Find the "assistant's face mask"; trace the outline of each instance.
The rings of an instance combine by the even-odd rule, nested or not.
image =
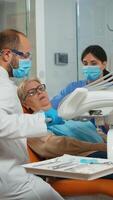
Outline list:
[[[92,65],[88,66],[90,65],[82,67],[82,70],[85,80],[90,81],[94,81],[98,79],[98,77],[99,79],[102,74],[102,71],[99,67],[98,65],[94,66],[90,66]]]
[[[19,61],[18,68],[16,69],[13,68],[12,71],[13,69],[13,76],[17,78],[22,78],[29,75],[30,70],[32,65],[32,60],[30,59],[19,59]]]

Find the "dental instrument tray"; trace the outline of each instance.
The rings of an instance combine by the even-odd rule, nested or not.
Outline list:
[[[113,162],[107,159],[91,158],[78,156],[74,156],[66,154],[65,154],[62,156],[51,159],[43,161],[22,165],[26,170],[27,172],[39,175],[46,176],[54,177],[67,178],[77,179],[86,180],[91,180],[99,178],[113,173]]]

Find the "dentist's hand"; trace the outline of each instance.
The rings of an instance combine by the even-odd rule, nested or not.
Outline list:
[[[64,124],[65,123],[62,118],[58,116],[58,114],[57,110],[56,110],[52,108],[48,108],[50,109],[44,112],[45,113],[46,121],[47,121],[47,119],[51,119],[50,123],[49,120],[47,123],[47,126],[55,125],[60,124]]]

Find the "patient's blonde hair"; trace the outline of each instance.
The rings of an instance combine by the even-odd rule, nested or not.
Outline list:
[[[18,95],[19,98],[22,104],[23,104],[23,103],[25,99],[26,93],[25,88],[27,84],[34,81],[40,83],[41,85],[41,81],[37,78],[29,78],[31,79],[26,79],[22,81],[18,87],[17,91]]]

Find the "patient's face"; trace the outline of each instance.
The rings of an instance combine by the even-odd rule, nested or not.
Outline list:
[[[83,61],[82,61],[85,66],[89,65],[93,66],[98,65],[101,70],[105,69],[107,63],[105,61],[103,62],[95,57],[90,53],[86,55],[83,59]]]
[[[36,81],[32,81],[28,83],[27,83],[25,87],[25,93],[26,97],[24,102],[24,106],[28,109],[32,109],[34,112],[37,111],[42,110],[46,110],[51,107],[51,105],[49,101],[48,95],[45,89],[44,84],[42,84]]]

